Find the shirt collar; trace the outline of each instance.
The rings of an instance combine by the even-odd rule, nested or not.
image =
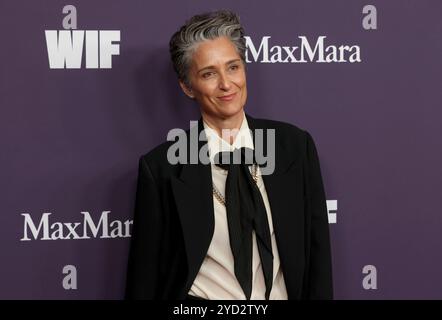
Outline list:
[[[243,119],[238,133],[234,141],[231,145],[226,141],[219,137],[216,131],[208,126],[208,125],[203,119],[203,124],[208,143],[209,156],[212,164],[215,155],[219,152],[229,151],[233,151],[238,148],[244,147],[254,149],[253,141],[252,137],[245,114],[243,112]]]

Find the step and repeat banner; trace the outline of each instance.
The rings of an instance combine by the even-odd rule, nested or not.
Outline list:
[[[163,141],[171,128],[189,129],[190,120],[199,120],[198,107],[181,92],[170,60],[168,46],[171,35],[192,15],[226,8],[238,13],[246,33],[248,96],[246,112],[253,116],[289,122],[311,133],[317,145],[326,192],[333,261],[335,299],[442,299],[442,108],[442,1],[362,1],[326,0],[270,1],[121,1],[23,1],[1,0],[0,5],[0,171],[0,193],[1,299],[121,299],[124,295],[127,259],[132,229],[138,158]]]

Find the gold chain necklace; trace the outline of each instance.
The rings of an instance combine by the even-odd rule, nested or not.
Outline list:
[[[220,192],[215,186],[213,182],[212,185],[213,194],[218,201],[223,205],[225,206],[226,205],[226,201],[225,199]],[[258,167],[255,163],[253,166],[253,168],[252,177],[254,181],[255,184],[257,184],[258,177],[257,175]]]

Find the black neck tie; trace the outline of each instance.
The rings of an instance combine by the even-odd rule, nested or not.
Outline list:
[[[245,148],[237,149],[233,152],[221,152],[215,155],[215,164],[220,167],[228,171],[225,190],[225,198],[230,244],[234,260],[234,265],[235,275],[243,290],[247,299],[250,300],[252,289],[252,255],[253,251],[252,242],[252,231],[255,230],[258,249],[262,266],[266,288],[265,298],[268,300],[272,286],[273,278],[273,257],[270,230],[265,206],[261,194],[250,173],[248,166],[256,162],[254,158],[252,149]]]

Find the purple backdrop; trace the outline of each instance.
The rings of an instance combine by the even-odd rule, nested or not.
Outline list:
[[[226,1],[222,3],[205,1],[70,1],[77,11],[77,30],[112,30],[120,32],[119,53],[112,56],[112,69],[86,69],[84,58],[79,69],[50,69],[45,30],[63,30],[64,4],[54,0],[33,2],[8,0],[0,2],[0,141],[2,151],[0,155],[0,240],[1,246],[0,299],[119,299],[123,297],[129,237],[100,238],[102,229],[95,238],[89,229],[90,239],[68,239],[44,240],[44,218],[36,238],[32,234],[30,220],[37,228],[45,212],[51,234],[60,227],[67,237],[67,224],[79,222],[78,233],[82,230],[86,211],[96,224],[106,215],[114,227],[132,219],[138,157],[165,140],[168,130],[175,127],[189,128],[189,120],[199,119],[198,110],[180,91],[168,56],[168,42],[173,32],[194,14],[215,9],[231,9],[240,14],[247,35],[257,48],[264,36],[271,36],[269,46],[299,46],[302,35],[314,46],[319,36],[326,36],[325,45],[357,45],[360,49],[360,62],[263,63],[259,60],[248,63],[248,101],[245,110],[253,116],[287,121],[309,131],[317,144],[328,200],[337,202],[336,223],[330,223],[332,245],[335,297],[339,299],[442,299],[442,222],[440,208],[442,193],[442,107],[442,1],[288,1]],[[363,7],[370,4],[376,7],[376,29],[365,29]],[[75,275],[77,288],[66,288],[64,281]],[[73,266],[75,273],[62,271],[67,264]],[[373,266],[369,275],[362,271],[367,265]],[[368,275],[372,289],[363,287]]]

